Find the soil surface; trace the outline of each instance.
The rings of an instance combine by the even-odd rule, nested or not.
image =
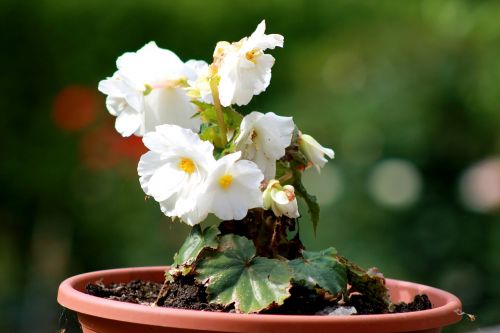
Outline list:
[[[394,312],[399,313],[408,312],[419,311],[428,309],[432,309],[432,305],[427,295],[423,294],[424,295],[416,295],[413,302],[409,303],[400,303],[395,305]]]
[[[213,304],[209,304],[204,286],[196,283],[192,277],[186,277],[164,285],[157,282],[134,280],[128,283],[113,283],[106,285],[99,281],[87,285],[86,290],[88,294],[102,298],[152,306],[156,301],[157,306],[220,312],[234,312],[234,306],[225,307]],[[312,315],[327,307],[338,306],[338,304],[330,301],[306,288],[298,286],[293,286],[290,291],[291,295],[282,305],[263,312],[270,314],[293,314]],[[416,295],[413,302],[395,304],[391,310],[377,306],[377,302],[373,302],[361,295],[353,295],[345,306],[354,306],[359,314],[397,313],[417,311],[433,308],[426,294]]]
[[[228,312],[232,308],[226,308],[222,306],[208,303],[205,287],[195,282],[193,278],[187,277],[165,285],[159,283],[148,281],[134,280],[128,283],[113,283],[106,285],[99,281],[87,285],[86,290],[88,294],[103,298],[138,304],[151,305],[155,303],[158,306],[209,311]]]

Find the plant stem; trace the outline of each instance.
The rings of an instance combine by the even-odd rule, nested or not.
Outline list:
[[[277,180],[281,183],[279,184],[283,184],[287,181],[293,178],[293,173],[291,172],[287,172]]]
[[[219,94],[217,85],[217,81],[215,78],[211,78],[213,79],[210,79],[210,86],[213,98],[218,123],[221,130],[221,138],[223,145],[226,145],[227,141],[227,129],[224,120],[223,112],[219,97]]]

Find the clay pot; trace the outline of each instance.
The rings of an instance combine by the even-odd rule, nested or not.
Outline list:
[[[130,268],[99,271],[74,276],[61,283],[58,293],[58,302],[63,306],[77,312],[84,333],[125,333],[132,332],[167,333],[187,333],[191,332],[204,333],[224,332],[281,333],[332,332],[359,333],[404,332],[423,333],[440,332],[442,327],[460,321],[461,303],[458,298],[447,292],[427,286],[409,282],[387,279],[387,284],[393,302],[411,301],[416,294],[423,293],[428,295],[433,306],[431,310],[397,314],[342,316],[338,317],[318,316],[238,314],[230,313],[220,313],[146,306],[103,299],[82,292],[87,284],[102,279],[104,283],[125,282],[138,279],[162,282],[166,267],[146,267],[144,268]]]

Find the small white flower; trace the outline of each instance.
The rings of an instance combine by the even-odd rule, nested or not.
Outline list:
[[[118,71],[110,78],[103,80],[99,83],[99,90],[108,96],[106,102],[109,112],[117,117],[115,126],[118,132],[124,136],[136,135],[141,136],[154,129],[157,125],[166,124],[174,124],[197,131],[201,122],[198,118],[191,118],[197,111],[184,90],[188,80],[196,80],[197,74],[191,67],[186,65],[171,51],[159,48],[154,42],[150,42],[136,52],[128,52],[117,58],[117,65]]]
[[[291,218],[297,218],[300,216],[298,211],[298,207],[296,197],[294,191],[294,187],[290,185],[281,186],[278,180],[271,180],[268,184],[262,195],[263,197],[263,205],[264,209],[272,209],[273,213],[278,217],[284,215]]]
[[[263,172],[266,180],[274,178],[276,173],[276,161],[285,155],[285,149],[290,145],[294,128],[295,127],[292,117],[286,117],[278,116],[271,112],[265,114],[255,111],[244,117],[240,126],[240,133],[235,143],[237,150],[242,151],[243,158],[254,161]]]
[[[189,225],[194,225],[205,219],[208,213],[208,206],[203,197],[207,178],[215,163],[213,155],[213,144],[203,141],[193,131],[174,125],[162,125],[156,127],[156,131],[147,133],[143,138],[143,142],[150,151],[141,157],[138,167],[141,186],[146,194],[153,197],[159,203],[164,214],[170,217],[178,217]]]
[[[108,110],[112,115],[117,117],[115,124],[115,128],[122,136],[127,137],[138,131],[143,117],[140,111],[143,104],[143,95],[138,94],[136,90],[121,79],[117,71],[113,76],[113,77],[100,81],[98,89],[105,94],[108,95],[106,99],[106,105]]]
[[[196,74],[196,80],[188,80],[189,87],[187,89],[188,93],[186,94],[193,99],[198,100],[205,103],[213,104],[213,99],[211,91],[210,82],[209,84],[210,72],[209,65],[203,61],[194,60],[190,60],[186,62],[186,66],[192,69]]]
[[[263,179],[262,173],[254,162],[246,160],[239,160],[241,156],[241,152],[236,152],[225,156],[218,160],[215,166],[211,172],[207,184],[207,188],[203,198],[210,203],[210,212],[214,213],[217,217],[223,220],[241,220],[246,216],[249,209],[258,207],[262,207],[262,197],[260,188],[260,184]]]
[[[257,27],[255,31],[250,37],[246,37],[236,43],[230,44],[226,42],[222,42],[218,43],[214,52],[214,62],[218,68],[218,74],[220,78],[219,87],[218,85],[220,101],[223,106],[228,106],[232,104],[245,105],[249,103],[253,95],[257,95],[264,91],[269,85],[271,78],[271,69],[274,64],[275,60],[273,56],[263,53],[267,49],[273,49],[276,47],[283,47],[283,36],[277,34],[265,35],[265,21],[263,20]]]
[[[314,138],[309,135],[305,134],[301,134],[299,138],[299,147],[301,151],[307,158],[316,168],[318,172],[326,164],[327,160],[325,157],[326,154],[330,159],[334,158],[334,152],[332,149],[326,148],[320,145]]]

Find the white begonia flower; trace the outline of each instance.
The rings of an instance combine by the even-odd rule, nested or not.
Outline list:
[[[155,131],[147,133],[143,139],[145,146],[151,150],[141,157],[138,167],[141,186],[146,194],[154,198],[160,205],[162,212],[169,217],[178,217],[187,224],[192,226],[204,220],[208,213],[208,205],[203,196],[207,179],[216,162],[213,156],[213,145],[206,141],[202,141],[197,134],[188,129],[166,124],[166,125],[157,126]]]
[[[254,161],[262,171],[266,180],[274,178],[276,173],[276,161],[285,155],[285,149],[291,144],[292,136],[295,127],[292,117],[287,117],[279,116],[271,112],[265,114],[254,111],[243,118],[240,127],[240,133],[235,142],[236,150],[242,151],[243,158]]]
[[[247,160],[239,160],[241,156],[241,152],[236,152],[225,156],[218,160],[215,166],[210,173],[204,198],[210,204],[210,212],[215,214],[219,218],[223,220],[241,220],[246,216],[249,209],[253,208],[262,207],[262,198],[260,186],[264,176],[255,163]]]
[[[232,104],[245,105],[249,103],[253,95],[257,95],[264,91],[269,85],[271,78],[271,69],[274,64],[275,60],[273,56],[263,53],[267,49],[273,49],[276,47],[283,47],[284,37],[278,34],[265,35],[265,21],[263,20],[257,27],[255,31],[250,37],[246,37],[235,43],[230,44],[226,42],[222,42],[218,43],[214,52],[214,63],[218,68],[218,74],[220,78],[219,87],[218,85],[220,101],[223,106],[228,106]]]
[[[291,218],[297,218],[300,216],[298,210],[298,206],[293,186],[289,185],[281,186],[279,181],[272,179],[268,184],[262,195],[263,197],[263,205],[264,209],[272,209],[273,213],[278,217],[284,215]]]
[[[193,68],[184,63],[171,51],[159,48],[154,42],[150,42],[136,52],[128,52],[117,58],[117,65],[118,71],[110,78],[100,81],[98,89],[108,96],[106,103],[109,112],[117,117],[115,125],[117,131],[123,136],[137,135],[142,136],[146,133],[154,130],[157,125],[166,124],[172,124],[198,131],[201,121],[197,118],[191,118],[196,112],[196,108],[191,102],[184,89],[188,80],[196,80],[197,74]]]
[[[187,89],[187,95],[193,99],[206,103],[213,104],[213,99],[210,85],[209,81],[210,75],[210,70],[209,66],[206,62],[202,61],[194,60],[190,60],[185,64],[196,73],[196,79],[187,81],[189,86]]]
[[[307,158],[316,168],[319,173],[321,168],[326,164],[327,160],[325,157],[326,154],[330,159],[334,158],[334,152],[332,149],[326,148],[320,145],[314,138],[309,135],[305,134],[301,134],[299,137],[299,147],[301,151]]]

